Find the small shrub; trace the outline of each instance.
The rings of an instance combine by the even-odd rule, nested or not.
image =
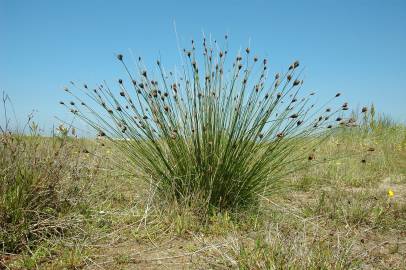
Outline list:
[[[270,75],[268,60],[253,56],[249,48],[228,63],[228,50],[219,49],[217,44],[210,44],[204,38],[202,48],[202,55],[198,53],[193,40],[191,49],[184,50],[183,67],[179,72],[168,72],[157,60],[158,77],[147,69],[139,57],[136,74],[131,73],[123,55],[119,54],[117,58],[128,74],[129,80],[119,79],[117,92],[104,83],[92,89],[87,85],[79,86],[72,82],[70,87],[64,89],[73,97],[72,101],[60,103],[95,129],[100,137],[108,138],[132,163],[134,173],[155,185],[160,197],[181,202],[203,198],[202,203],[207,209],[230,210],[242,209],[258,202],[259,197],[273,194],[277,189],[281,178],[291,172],[315,162],[314,149],[338,127],[349,123],[342,114],[349,108],[347,103],[334,109],[312,103],[314,93],[301,94],[303,82],[300,78],[299,61],[293,62],[286,72]],[[332,100],[340,97],[338,93],[332,96]]]

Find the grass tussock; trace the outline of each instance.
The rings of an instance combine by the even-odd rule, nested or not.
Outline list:
[[[314,93],[303,91],[303,81],[300,77],[299,61],[294,61],[284,72],[273,74],[269,72],[268,60],[255,57],[249,48],[230,59],[229,52],[204,38],[199,52],[194,40],[190,49],[184,49],[181,71],[167,71],[159,60],[156,64],[158,75],[146,68],[140,57],[133,70],[120,53],[117,58],[127,72],[128,80],[119,79],[117,87],[111,88],[105,83],[94,88],[85,84],[81,86],[73,83],[64,89],[73,99],[61,104],[96,130],[99,136],[107,138],[132,164],[131,172],[141,179],[155,186],[157,197],[161,200],[176,201],[180,204],[190,203],[198,198],[205,211],[237,211],[251,207],[258,203],[260,196],[268,196],[277,192],[281,178],[300,168],[311,165],[313,153],[323,140],[339,128],[354,124],[354,119],[346,118],[344,113],[349,109],[348,103],[338,104],[340,93],[334,94],[326,104],[314,104]],[[336,108],[326,106],[335,104]]]
[[[77,153],[80,152],[80,142],[76,142],[65,134],[46,137],[40,135],[37,124],[30,118],[22,131],[15,130],[11,131],[7,117],[5,125],[0,127],[0,246],[0,251],[11,254],[32,248],[38,243],[52,236],[63,235],[75,224],[63,218],[79,195],[75,182],[80,178],[85,178],[80,169],[83,165]],[[4,95],[4,109],[7,116],[8,97]]]

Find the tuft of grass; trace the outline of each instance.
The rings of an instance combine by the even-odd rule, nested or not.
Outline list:
[[[42,241],[52,236],[64,235],[73,223],[63,217],[68,211],[79,194],[75,194],[75,181],[80,177],[78,172],[80,163],[78,152],[79,148],[66,134],[61,136],[44,137],[40,135],[37,125],[30,116],[23,130],[11,130],[9,120],[7,116],[7,108],[9,99],[4,93],[3,98],[5,125],[0,127],[0,252],[7,254],[18,253],[34,247]]]
[[[122,54],[116,56],[127,72],[129,80],[118,79],[118,89],[114,90],[105,83],[94,88],[87,85],[79,86],[72,82],[72,86],[64,90],[72,96],[72,101],[60,103],[96,130],[99,136],[107,138],[132,164],[131,172],[155,187],[155,191],[161,200],[176,201],[180,204],[194,204],[197,199],[204,212],[219,211],[234,211],[248,208],[258,203],[260,197],[272,195],[277,191],[283,177],[299,169],[313,164],[313,152],[335,129],[354,123],[343,115],[348,108],[347,102],[335,109],[325,107],[342,94],[336,93],[329,102],[320,106],[313,103],[313,92],[303,92],[298,61],[293,62],[284,73],[269,74],[267,59],[259,60],[248,48],[229,62],[228,52],[203,38],[202,53],[198,52],[194,40],[191,48],[184,50],[181,71],[169,72],[157,61],[158,76],[146,68],[140,58],[136,65],[136,72],[131,72]]]

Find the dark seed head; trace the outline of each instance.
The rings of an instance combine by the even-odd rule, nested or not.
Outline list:
[[[66,104],[62,101],[60,101],[59,104],[63,105]]]
[[[328,125],[327,128],[332,128],[332,125]]]
[[[337,97],[338,97],[342,94],[340,93],[338,93],[334,96]]]
[[[341,121],[343,119],[341,117],[337,117],[336,120],[337,121]]]
[[[118,83],[121,84],[123,83],[123,80],[122,79],[118,79]]]
[[[369,146],[368,151],[372,152],[376,150],[374,149],[376,148],[370,147]]]
[[[147,77],[147,72],[145,70],[142,72],[142,76]]]
[[[293,82],[293,86],[299,85],[300,84],[300,80],[297,80],[297,79]]]
[[[293,67],[296,68],[299,66],[299,61],[296,60],[293,64]]]
[[[277,136],[279,138],[283,138],[284,136],[285,135],[281,132],[282,133],[278,133]]]
[[[362,113],[366,113],[368,110],[368,108],[367,107],[363,107],[362,109]]]
[[[247,49],[245,50],[248,55],[250,53],[250,49],[249,48],[245,48]]]
[[[301,125],[301,124],[304,122],[300,120],[297,122],[297,126]]]
[[[71,100],[70,105],[74,106],[76,104],[72,101]]]
[[[120,96],[124,97],[125,95],[125,94],[122,90],[120,93]]]
[[[289,82],[292,78],[292,76],[290,75],[289,76],[288,74],[287,79]]]
[[[118,54],[117,57],[118,60],[121,61],[123,60],[123,55],[122,54]]]
[[[294,119],[298,117],[298,114],[293,114],[289,117],[293,119]]]
[[[326,112],[330,112],[331,110],[331,108],[327,108],[326,111]]]

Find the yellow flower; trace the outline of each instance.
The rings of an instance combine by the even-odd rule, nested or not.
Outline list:
[[[107,150],[107,154],[110,154],[110,150]]]
[[[394,191],[392,189],[388,189],[388,195],[391,199],[394,195]]]

